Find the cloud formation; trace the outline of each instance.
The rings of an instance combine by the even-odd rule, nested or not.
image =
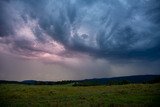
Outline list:
[[[113,75],[117,73],[117,75],[130,74],[142,74],[146,71],[149,72],[153,70],[158,74],[160,55],[160,0],[37,0],[0,0],[0,52],[1,60],[0,64],[2,71],[6,70],[5,65],[5,59],[1,57],[5,54],[14,59],[19,58],[40,61],[44,62],[46,64],[59,64],[65,67],[69,66],[69,70],[77,72],[80,76],[80,69],[83,68],[81,72],[85,72],[86,76],[91,75],[98,74],[103,75],[107,72],[107,74]],[[144,64],[153,66],[150,69],[146,70]],[[135,70],[136,73],[126,72]],[[38,61],[35,66],[41,65]],[[14,62],[22,62],[18,59]],[[54,68],[48,67],[49,71]],[[116,65],[120,63],[125,65]],[[95,72],[93,74],[89,71]],[[141,73],[138,71],[142,70]],[[7,62],[7,57],[5,57]]]
[[[135,59],[155,59],[160,58],[160,16],[160,2],[157,0],[136,0],[132,1],[126,0],[117,0],[115,1],[109,0],[61,0],[57,1],[53,0],[39,0],[38,2],[34,0],[17,0],[13,1],[9,0],[1,0],[0,3],[1,10],[0,25],[0,38],[1,48],[9,47],[9,51],[13,51],[17,54],[21,54],[25,56],[32,55],[37,55],[38,53],[51,54],[61,56],[67,56],[66,54],[70,51],[83,52],[95,57],[106,58],[121,58],[128,59],[128,58]],[[8,45],[4,47],[3,45]]]

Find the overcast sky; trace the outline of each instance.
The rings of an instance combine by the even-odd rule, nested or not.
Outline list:
[[[30,79],[35,80],[65,80],[110,77],[132,75],[160,74],[160,0],[0,0],[0,79],[9,80],[26,80]]]

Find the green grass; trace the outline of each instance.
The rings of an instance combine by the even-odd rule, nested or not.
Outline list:
[[[134,84],[123,85],[101,86],[97,86],[79,87],[75,87],[68,85],[55,86],[41,85],[29,85],[7,84],[1,84],[0,87],[0,107],[107,107],[105,106],[114,107],[129,107],[127,106],[136,107],[160,107],[160,84]]]

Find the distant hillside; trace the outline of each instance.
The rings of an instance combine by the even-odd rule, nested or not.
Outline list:
[[[119,85],[123,84],[136,83],[155,83],[160,82],[160,75],[135,75],[133,76],[125,76],[121,77],[105,78],[96,78],[92,79],[78,80],[73,80],[57,81],[43,81],[29,80],[25,80],[20,82],[14,81],[10,81],[0,80],[0,84],[22,84],[39,85],[56,85],[67,84],[71,84],[72,82],[73,86],[86,86],[103,85]]]
[[[119,85],[123,84],[136,83],[153,83],[160,82],[160,75],[136,75],[132,76],[127,76],[119,77],[107,78],[103,78],[87,79],[79,81],[78,82],[76,85],[84,86],[87,85],[85,86],[90,85]]]

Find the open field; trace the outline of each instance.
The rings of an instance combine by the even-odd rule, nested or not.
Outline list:
[[[101,107],[105,106],[114,107],[120,106],[121,107],[129,107],[127,106],[136,107],[160,107],[160,83],[156,84],[134,84],[122,85],[102,86],[98,86],[78,87],[74,87],[70,85],[61,85],[57,86],[49,85],[32,85],[10,84],[1,84],[0,87],[0,107],[53,107]]]

